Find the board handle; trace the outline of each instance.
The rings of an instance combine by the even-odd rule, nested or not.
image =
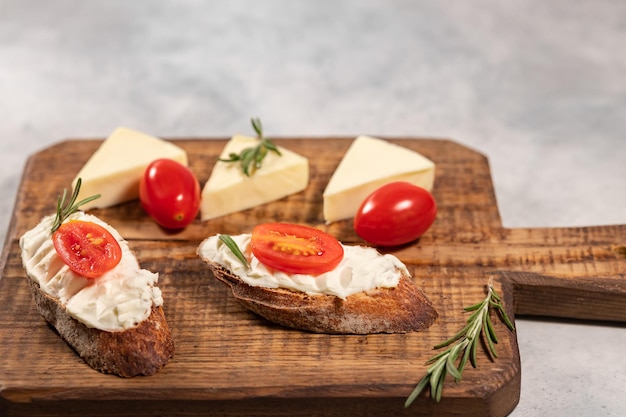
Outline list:
[[[523,229],[509,229],[499,250],[507,251],[505,266],[496,272],[512,285],[516,315],[528,315],[619,322],[626,322],[626,225],[573,228]]]

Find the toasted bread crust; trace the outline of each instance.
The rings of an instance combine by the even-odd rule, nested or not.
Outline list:
[[[217,263],[203,258],[217,279],[230,286],[234,296],[243,306],[270,321],[283,326],[304,330],[316,333],[339,334],[404,333],[425,330],[433,324],[437,318],[437,313],[430,302],[409,277],[402,275],[398,287],[390,289],[377,289],[352,295],[344,299],[330,295],[309,295],[303,292],[279,288],[254,287],[248,284]]]
[[[141,375],[149,376],[154,374],[167,364],[174,354],[174,343],[162,307],[152,307],[152,312],[148,318],[135,327],[127,330],[111,332],[88,327],[70,316],[57,299],[42,291],[38,283],[28,279],[30,289],[39,312],[47,322],[51,324],[68,344],[73,347],[83,360],[93,368],[101,372],[113,374],[123,377],[131,377]]]

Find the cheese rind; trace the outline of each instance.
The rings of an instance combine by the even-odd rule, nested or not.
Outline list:
[[[262,167],[258,169],[249,177],[244,174],[238,162],[229,162],[217,161],[209,178],[203,188],[200,207],[202,221],[208,220],[267,203],[301,191],[307,187],[309,180],[309,168],[308,159],[296,153],[282,147],[278,146],[281,156],[269,151],[262,162]],[[228,142],[220,155],[220,159],[228,159],[231,153],[239,154],[243,149],[258,145],[258,138],[239,135],[235,135]]]
[[[323,213],[326,223],[347,219],[353,217],[366,197],[382,185],[395,181],[406,181],[431,191],[434,183],[435,165],[431,160],[412,150],[380,139],[367,136],[360,136],[355,139],[332,175],[323,194]]]
[[[183,149],[167,141],[124,127],[120,127],[113,131],[85,164],[73,180],[73,188],[81,177],[81,186],[77,201],[99,193],[100,198],[81,206],[81,210],[87,210],[91,208],[103,208],[112,206],[139,198],[139,183],[148,165],[156,159],[165,158],[173,159],[187,167],[188,161],[187,154]]]

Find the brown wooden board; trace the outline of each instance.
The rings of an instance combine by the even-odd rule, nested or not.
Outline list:
[[[275,326],[242,308],[195,254],[200,241],[211,234],[249,232],[254,225],[267,221],[290,221],[322,227],[345,243],[362,244],[348,220],[325,226],[322,217],[322,190],[351,142],[351,138],[280,138],[278,144],[310,158],[311,180],[307,190],[275,202],[203,223],[198,219],[181,233],[166,233],[144,214],[138,201],[92,212],[117,228],[128,239],[143,267],[159,272],[165,303],[164,308],[176,342],[176,358],[155,376],[124,379],[91,370],[36,312],[21,264],[18,237],[55,209],[56,198],[100,144],[101,140],[66,140],[32,155],[26,163],[2,257],[0,285],[0,415],[5,416],[110,416],[282,415],[297,416],[463,415],[482,416],[505,416],[518,404],[520,393],[520,360],[516,335],[495,319],[498,359],[491,361],[479,347],[478,368],[467,367],[459,383],[448,377],[441,402],[436,404],[425,393],[407,410],[402,404],[427,368],[424,362],[434,354],[433,347],[462,328],[468,315],[462,309],[483,299],[487,282],[492,277],[511,317],[521,314],[626,322],[626,241],[626,226],[540,229],[504,229],[500,221],[487,159],[479,153],[448,140],[401,138],[388,139],[426,155],[438,165],[433,193],[440,208],[435,224],[420,240],[393,252],[407,264],[417,283],[431,299],[439,313],[439,320],[428,330],[422,333],[356,336],[312,334]],[[189,153],[190,166],[203,186],[226,140],[192,138],[174,140]]]

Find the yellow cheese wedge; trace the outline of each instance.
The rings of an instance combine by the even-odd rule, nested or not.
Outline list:
[[[139,182],[147,166],[156,159],[165,158],[173,159],[186,166],[188,162],[186,152],[181,148],[167,141],[133,130],[123,127],[119,127],[107,138],[86,163],[74,179],[73,186],[75,186],[77,179],[81,178],[82,183],[77,201],[96,194],[101,194],[100,198],[81,206],[82,211],[92,208],[105,208],[139,198]]]
[[[353,142],[334,172],[323,194],[323,213],[326,223],[337,221],[353,217],[364,200],[368,195],[384,184],[395,181],[406,181],[431,191],[434,184],[435,164],[431,161],[417,152],[381,139],[365,136],[359,136]]]
[[[201,207],[201,217],[203,221],[250,208],[276,200],[303,190],[307,187],[309,179],[309,168],[308,159],[282,147],[278,147],[282,157],[269,151],[262,163],[262,167],[254,172],[250,177],[244,175],[238,162],[229,162],[217,161],[209,178],[202,190]],[[231,153],[239,154],[243,149],[258,145],[258,139],[253,137],[235,135],[228,142],[220,155],[220,159],[228,159]]]

